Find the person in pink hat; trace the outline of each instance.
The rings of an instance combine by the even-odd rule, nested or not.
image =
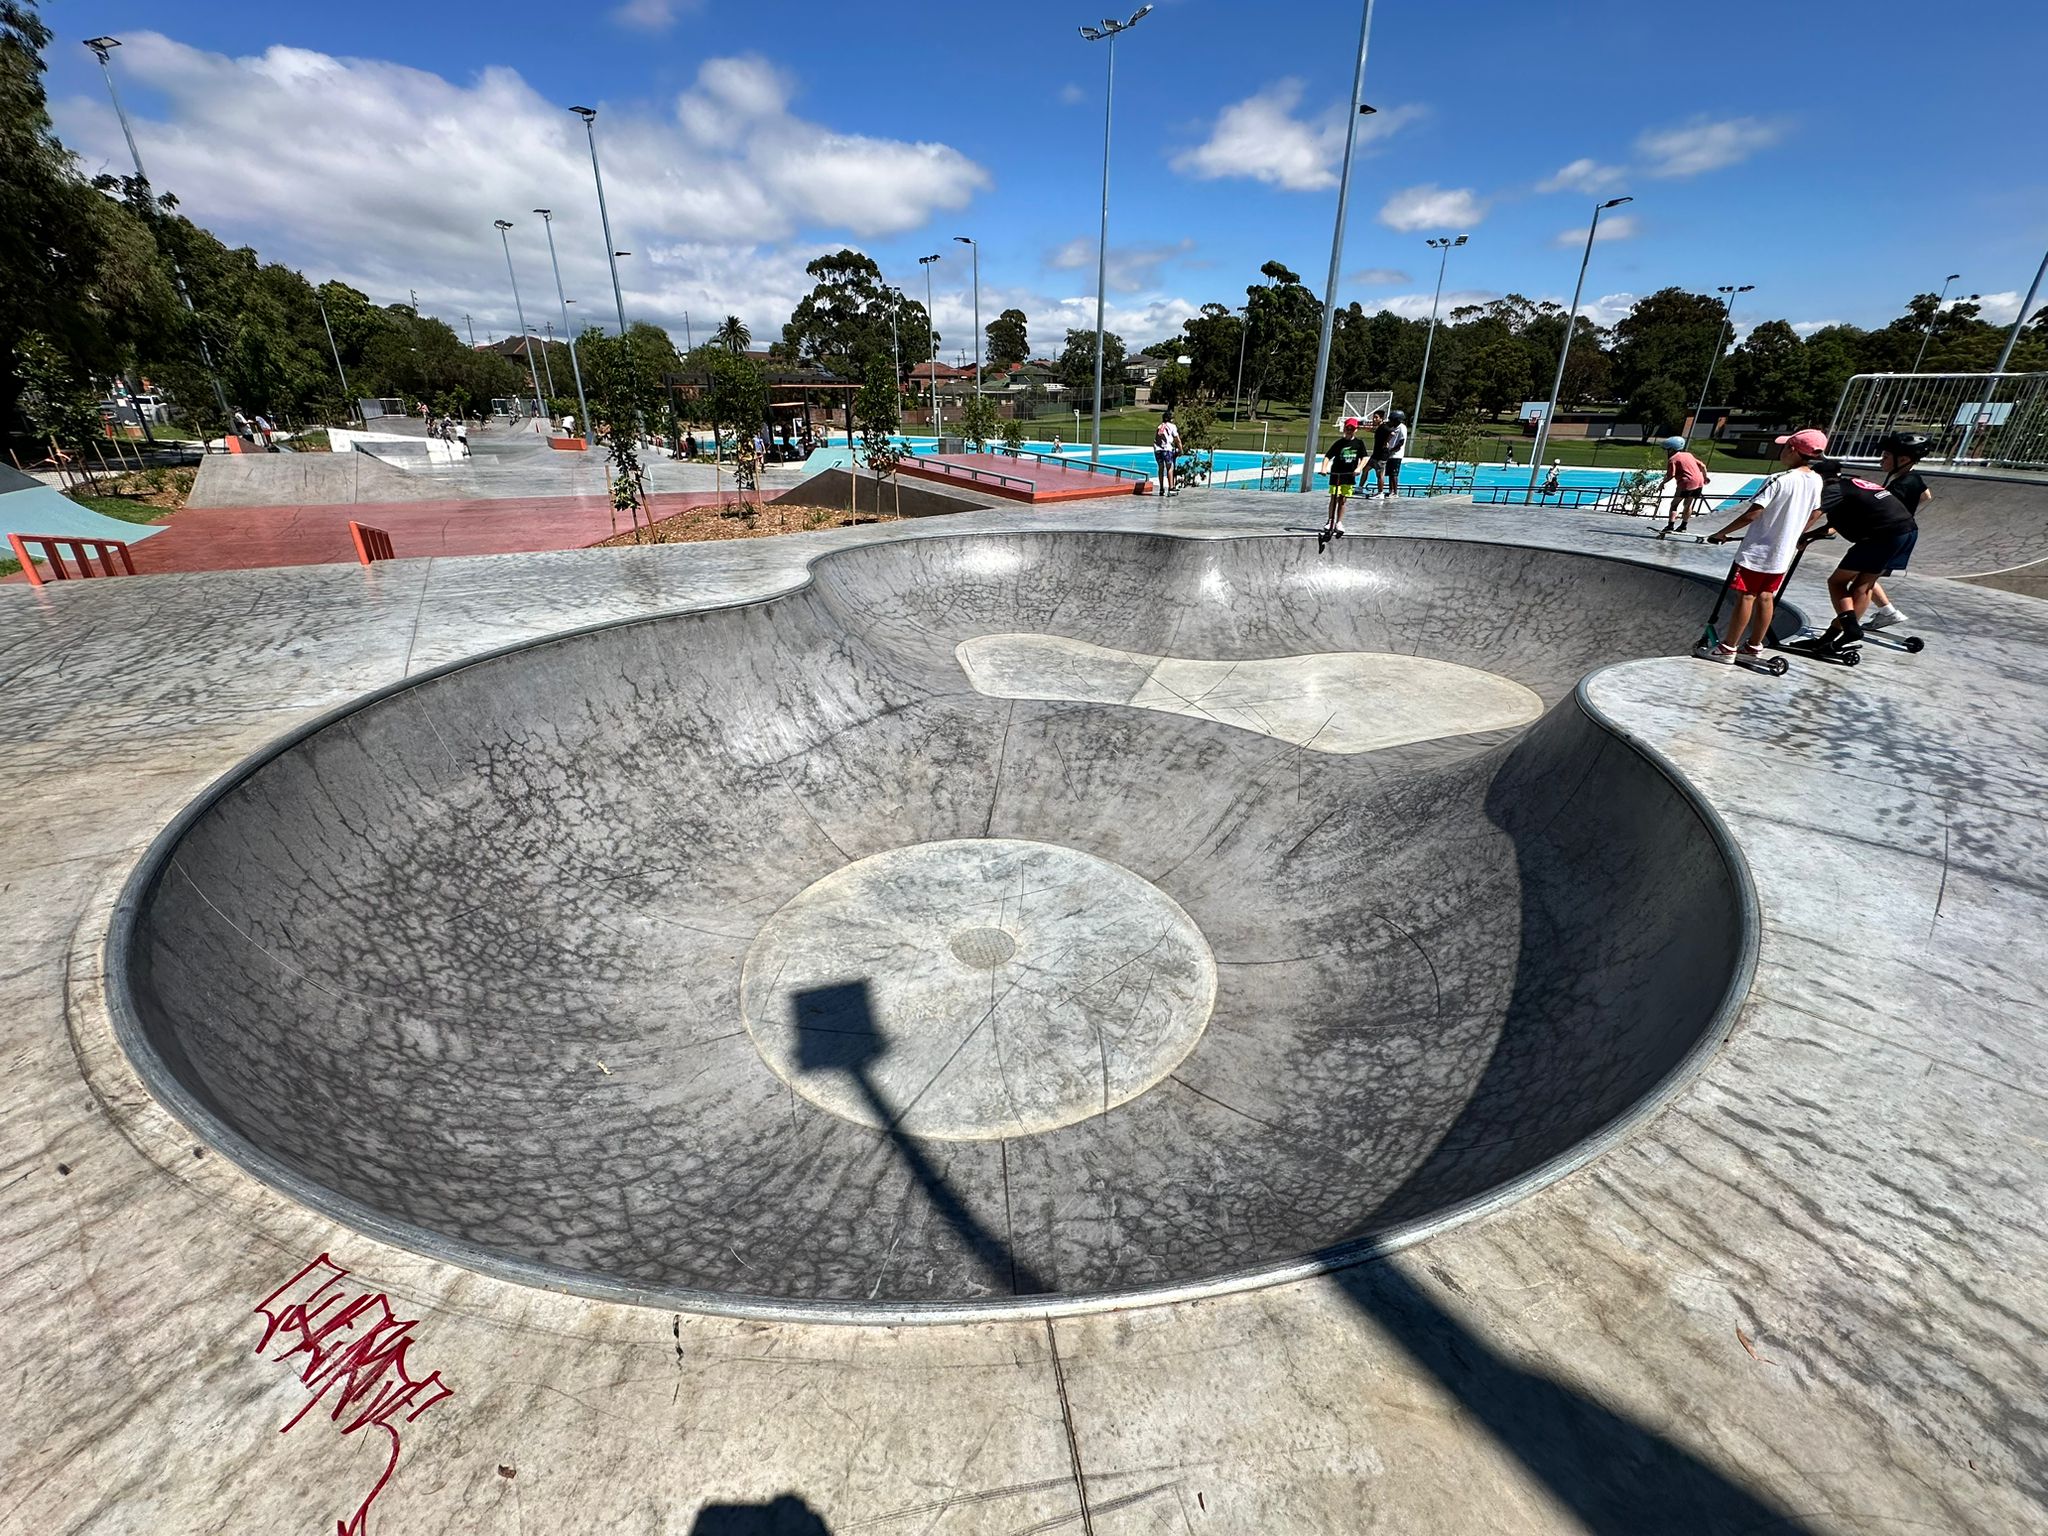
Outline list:
[[[1733,599],[1730,623],[1721,640],[1710,647],[1704,644],[1695,653],[1717,662],[1759,666],[1774,614],[1776,597],[1799,546],[1800,538],[1816,519],[1824,486],[1810,463],[1827,453],[1827,434],[1817,429],[1804,429],[1776,439],[1782,471],[1770,477],[1742,513],[1708,540],[1717,545],[1743,530],[1729,589]]]

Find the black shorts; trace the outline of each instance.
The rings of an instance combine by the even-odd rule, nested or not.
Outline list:
[[[1917,526],[1900,533],[1883,535],[1852,544],[1836,569],[1861,574],[1885,575],[1906,569],[1917,538]]]

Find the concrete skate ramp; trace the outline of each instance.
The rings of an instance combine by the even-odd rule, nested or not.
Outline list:
[[[250,454],[207,454],[202,461],[187,506],[200,507],[331,505],[402,502],[447,496],[447,488],[412,476],[403,469],[367,453],[351,451],[342,453]]]
[[[1126,533],[903,538],[824,556],[804,589],[764,603],[588,629],[414,680],[290,738],[210,792],[163,835],[124,894],[109,943],[110,993],[121,1038],[156,1093],[204,1137],[271,1184],[374,1235],[512,1278],[645,1303],[755,1314],[877,1318],[1070,1309],[1245,1285],[1351,1260],[1465,1217],[1571,1170],[1647,1112],[1718,1044],[1748,984],[1755,908],[1732,845],[1687,787],[1593,716],[1574,684],[1604,663],[1683,650],[1712,593],[1690,577],[1591,557],[1445,541],[1181,540]],[[1300,717],[1310,689],[1416,688],[1395,745],[1375,748],[1357,695],[1342,740],[1286,740],[1259,727],[1261,696]],[[1056,697],[1071,663],[1076,694],[1128,684],[1133,704]],[[1230,720],[1205,717],[1199,696],[1229,678]],[[1024,688],[1001,671],[1018,654],[1036,669]]]
[[[1921,533],[1909,567],[1913,573],[1960,577],[1977,577],[2009,572],[2048,560],[2048,479],[1986,474],[1948,474],[1929,472],[1925,475],[1934,498],[1921,518]]]

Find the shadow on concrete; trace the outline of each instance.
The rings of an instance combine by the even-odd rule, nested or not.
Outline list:
[[[805,1500],[796,1495],[784,1494],[764,1504],[730,1504],[708,1505],[700,1510],[690,1529],[689,1536],[831,1536],[830,1528]]]
[[[1779,1536],[1813,1536],[1811,1528],[1769,1498],[1746,1488],[1679,1443],[1549,1376],[1516,1363],[1435,1302],[1389,1256],[1369,1254],[1330,1277],[1341,1293],[1416,1364],[1426,1370],[1594,1536],[1724,1536],[1769,1530]],[[802,1071],[839,1071],[853,1078],[939,1217],[949,1223],[997,1281],[1021,1295],[1043,1290],[1032,1273],[951,1189],[915,1139],[896,1128],[898,1113],[875,1089],[869,1070],[889,1049],[873,1013],[867,981],[852,981],[799,993],[793,1001]],[[828,1531],[800,1500],[786,1497],[769,1506],[705,1509],[690,1536],[745,1536]]]
[[[868,983],[863,980],[803,991],[793,996],[792,1009],[798,1038],[797,1063],[802,1072],[840,1072],[853,1080],[877,1120],[881,1121],[902,1164],[918,1182],[935,1212],[963,1241],[997,1287],[1017,1296],[1043,1294],[1048,1288],[1029,1266],[1019,1261],[1007,1242],[987,1228],[954,1190],[915,1138],[901,1131],[898,1123],[904,1108],[889,1104],[874,1085],[871,1069],[886,1053],[889,1046],[874,1017]]]

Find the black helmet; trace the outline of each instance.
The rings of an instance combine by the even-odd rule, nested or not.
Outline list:
[[[1398,409],[1391,412],[1390,421],[1394,423],[1404,423],[1406,418],[1404,412]]]
[[[1916,432],[1892,432],[1877,443],[1880,453],[1888,452],[1897,457],[1910,457],[1916,459],[1924,456],[1933,445],[1934,439],[1928,434]]]
[[[1841,459],[1826,457],[1818,457],[1808,461],[1808,467],[1814,471],[1824,480],[1833,480],[1841,474],[1844,466]]]

